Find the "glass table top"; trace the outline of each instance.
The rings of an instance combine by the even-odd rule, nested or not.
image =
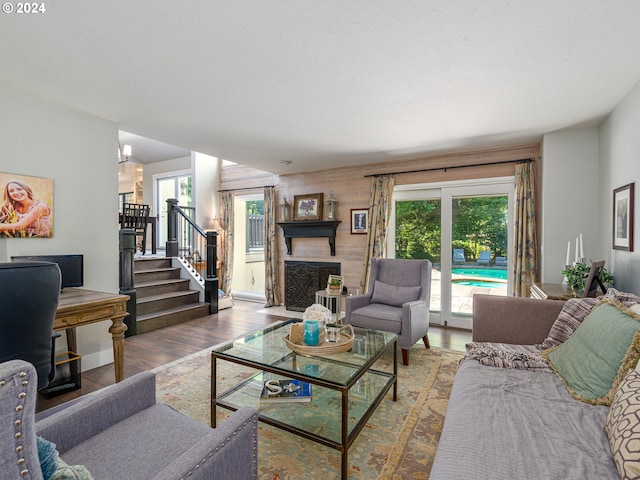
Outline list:
[[[300,320],[292,319],[255,332],[213,348],[212,353],[217,357],[251,365],[257,368],[275,369],[282,374],[292,373],[301,378],[318,379],[340,386],[346,386],[364,368],[369,368],[372,362],[396,339],[397,335],[392,333],[354,327],[354,344],[350,351],[323,356],[312,356],[296,353],[289,349],[283,339],[289,334],[290,325]]]

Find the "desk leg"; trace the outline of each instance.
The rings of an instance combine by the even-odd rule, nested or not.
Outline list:
[[[77,354],[77,350],[76,331],[75,327],[71,327],[73,328],[68,328],[65,330],[67,342],[67,350],[71,351]]]
[[[123,317],[119,317],[117,318],[112,318],[112,325],[109,329],[109,331],[112,335],[114,358],[115,380],[120,383],[124,378],[124,333],[127,329],[127,325],[123,323]]]

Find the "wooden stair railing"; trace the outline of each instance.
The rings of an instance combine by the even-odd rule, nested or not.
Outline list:
[[[177,199],[167,199],[167,232],[166,257],[181,257],[192,265],[198,272],[204,280],[205,302],[210,304],[210,314],[218,313],[218,289],[219,281],[217,275],[217,231],[203,231],[188,214],[179,206]]]

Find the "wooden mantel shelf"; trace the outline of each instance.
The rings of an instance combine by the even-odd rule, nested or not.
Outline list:
[[[310,221],[282,222],[277,224],[282,228],[287,248],[287,254],[292,255],[292,238],[299,238],[327,237],[330,246],[331,256],[335,256],[335,237],[337,228],[341,221]]]

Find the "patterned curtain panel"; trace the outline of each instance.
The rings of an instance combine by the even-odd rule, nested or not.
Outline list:
[[[514,296],[529,297],[531,284],[537,281],[538,274],[537,267],[537,244],[535,214],[535,181],[533,163],[532,159],[522,163],[518,163],[515,168],[515,179],[516,183],[515,194],[515,231],[514,240],[515,244],[514,279]]]
[[[221,216],[220,220],[222,231],[220,237],[220,250],[219,257],[221,261],[220,289],[228,296],[231,292],[231,288],[233,272],[233,253],[234,237],[233,233],[234,229],[234,193],[231,191],[224,191],[221,196]]]
[[[392,198],[394,183],[394,179],[392,175],[382,175],[373,177],[372,182],[369,211],[367,241],[367,249],[365,253],[364,265],[364,271],[360,282],[361,292],[366,293],[368,289],[368,281],[370,268],[371,258],[383,258],[386,254],[386,248],[389,218],[391,213]]]
[[[266,300],[265,307],[269,307],[280,304],[280,289],[278,269],[278,256],[276,230],[276,214],[277,208],[275,196],[275,188],[271,186],[264,188],[264,221],[265,237],[264,248],[265,270],[265,294]]]

